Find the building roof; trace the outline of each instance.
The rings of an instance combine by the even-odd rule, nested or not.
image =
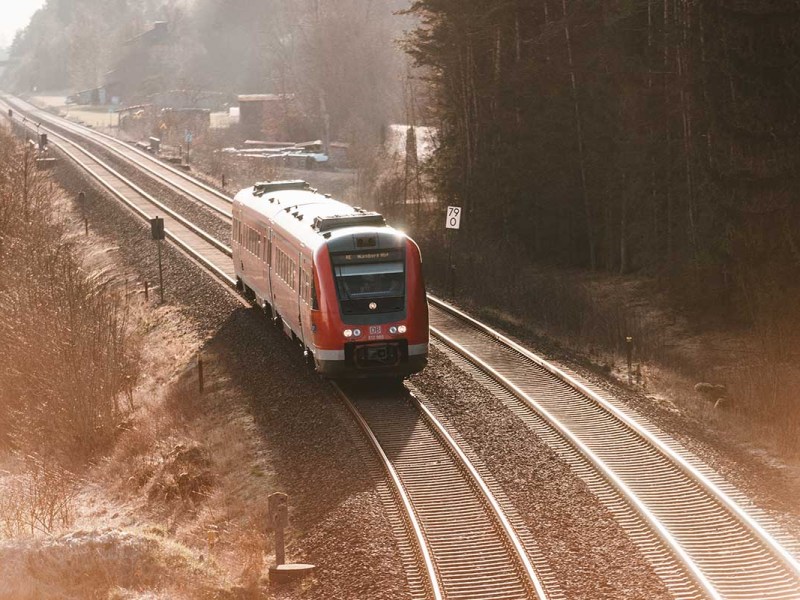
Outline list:
[[[238,96],[238,102],[261,102],[291,99],[295,96],[292,94],[246,94]]]

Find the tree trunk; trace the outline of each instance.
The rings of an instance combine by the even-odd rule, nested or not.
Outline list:
[[[573,105],[579,160],[581,187],[585,213],[588,247],[589,261],[591,270],[596,270],[596,252],[593,228],[592,211],[587,187],[584,142],[582,129],[580,105],[578,96],[570,33],[567,16],[566,0],[562,0],[562,15],[564,23],[564,33],[567,52],[570,82]]]

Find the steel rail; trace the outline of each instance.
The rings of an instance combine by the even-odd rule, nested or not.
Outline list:
[[[447,430],[433,414],[430,410],[415,394],[411,393],[410,396],[415,404],[433,426],[440,437],[466,470],[490,507],[507,538],[509,539],[538,598],[546,599],[547,596],[540,580],[514,527],[512,526],[494,495],[477,470]]]
[[[699,486],[706,495],[732,518],[738,521],[753,537],[748,539],[758,540],[766,553],[770,554],[788,569],[787,575],[795,580],[800,572],[797,560],[767,531],[706,476],[656,436],[612,404],[562,370],[488,326],[443,301],[429,295],[430,304],[468,325],[547,373],[593,403],[618,423],[630,431]],[[675,537],[653,513],[649,506],[642,502],[616,474],[604,469],[603,476],[628,497],[629,501],[678,557],[697,584],[711,598],[722,597],[695,560]],[[511,392],[516,397],[547,419],[563,438],[572,442],[577,436],[515,383],[492,367],[458,341],[432,326],[432,333]],[[598,460],[600,465],[605,463],[581,441],[580,450],[591,462]]]
[[[516,531],[489,487],[458,443],[431,411],[412,392],[398,390],[397,394],[377,392],[373,387],[367,394],[357,388],[348,392],[336,385],[341,396],[347,397],[348,406],[362,426],[370,429],[369,437],[381,446],[381,452],[392,464],[392,472],[397,475],[397,484],[408,494],[409,504],[417,516],[423,538],[420,543],[427,545],[444,597],[468,600],[498,598],[534,599],[545,600],[549,597],[536,572]]]

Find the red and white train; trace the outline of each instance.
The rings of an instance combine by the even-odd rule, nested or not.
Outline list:
[[[277,181],[257,184],[238,193],[233,202],[232,250],[237,284],[302,346],[319,373],[331,378],[383,376],[400,377],[422,370],[426,364],[429,344],[428,313],[419,248],[409,237],[387,225],[380,214],[355,208],[319,193],[303,181]]]

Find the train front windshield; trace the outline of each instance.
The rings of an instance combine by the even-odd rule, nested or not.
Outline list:
[[[402,297],[405,292],[405,277],[403,261],[396,262],[370,263],[343,265],[337,265],[335,269],[338,291],[341,300],[350,300],[373,299],[395,297]]]

